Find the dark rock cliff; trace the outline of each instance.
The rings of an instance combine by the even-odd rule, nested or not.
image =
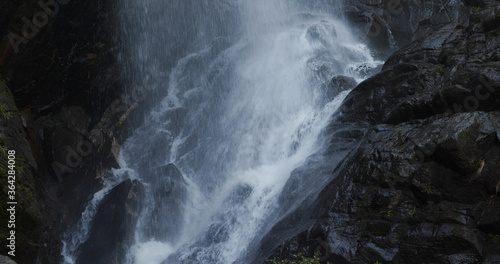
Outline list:
[[[106,0],[92,1],[69,0],[19,1],[7,0],[0,3],[0,76],[2,83],[2,92],[7,112],[12,112],[10,120],[1,120],[6,132],[1,134],[2,148],[15,149],[22,160],[23,170],[17,179],[18,199],[24,207],[19,209],[19,217],[23,222],[18,225],[18,251],[15,260],[19,263],[59,263],[61,258],[61,233],[76,222],[90,197],[102,184],[100,176],[111,167],[117,167],[116,155],[127,133],[125,124],[131,117],[138,116],[135,110],[140,109],[141,103],[122,96],[124,85],[121,81],[121,68],[115,59],[120,40],[117,36],[115,2]],[[6,227],[2,224],[0,228],[0,255],[6,255]],[[6,197],[6,185],[2,184],[3,191],[0,195],[2,202]],[[4,212],[5,203],[1,202],[0,209]],[[9,100],[11,90],[14,98]]]
[[[321,252],[321,260],[336,263],[460,263],[500,263],[500,217],[499,213],[500,169],[500,65],[498,54],[500,47],[500,1],[446,1],[468,8],[467,23],[453,20],[443,23],[427,22],[435,29],[421,37],[411,34],[413,42],[391,55],[380,73],[359,84],[348,96],[331,122],[328,131],[336,131],[323,155],[333,157],[337,148],[349,144],[353,149],[328,177],[332,179],[321,191],[307,199],[302,206],[285,216],[261,242],[262,255],[285,258],[298,253],[313,255],[316,250]],[[419,21],[419,29],[426,21]]]
[[[89,230],[89,235],[87,240],[81,245],[79,257],[75,263],[93,263],[97,264],[124,263],[124,258],[128,249],[134,243],[134,233],[129,226],[135,226],[138,219],[143,203],[145,189],[139,181],[128,179],[118,185],[110,191],[101,202],[94,218],[93,224]]]
[[[500,136],[499,93],[500,75],[500,19],[499,1],[473,0],[400,1],[390,0],[347,0],[343,14],[383,59],[393,53],[380,73],[358,85],[344,102],[340,114],[334,117],[329,128],[331,138],[322,159],[339,159],[340,153],[347,156],[331,174],[324,174],[326,169],[318,170],[328,184],[283,218],[261,243],[261,259],[273,256],[286,258],[300,251],[310,255],[319,250],[323,260],[358,263],[500,263],[500,198]],[[103,184],[100,179],[109,168],[117,165],[116,155],[127,134],[124,123],[131,119],[140,123],[141,103],[123,96],[122,72],[116,57],[121,41],[117,36],[115,2],[108,0],[86,1],[81,0],[25,1],[5,0],[0,3],[0,171],[3,182],[5,178],[5,150],[16,149],[18,159],[18,257],[14,258],[18,263],[56,263],[60,261],[61,233],[76,222],[90,196]],[[111,206],[118,205],[120,213],[126,216],[118,228],[135,221],[135,211],[141,198],[129,197],[136,183],[127,181],[114,191],[115,201],[104,200]],[[6,184],[2,182],[0,196],[0,218],[5,219]],[[6,255],[6,226],[0,226],[0,255]],[[101,209],[97,216],[111,221],[109,213]],[[124,255],[116,247],[109,252],[110,257]],[[85,244],[83,250],[91,252],[96,245]],[[293,174],[296,179],[307,169],[301,168]],[[102,235],[96,228],[91,235]],[[131,235],[123,232],[125,241]]]

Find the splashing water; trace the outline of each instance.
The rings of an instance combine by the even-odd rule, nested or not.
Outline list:
[[[297,3],[277,0],[201,1],[196,5],[191,2],[149,0],[142,2],[123,0],[121,10],[125,44],[122,61],[130,78],[141,79],[149,65],[171,68],[167,94],[146,117],[145,122],[124,145],[121,152],[127,171],[133,171],[146,188],[144,207],[135,228],[135,244],[130,247],[126,258],[128,263],[240,263],[253,257],[247,255],[279,218],[279,196],[294,169],[304,164],[308,157],[322,148],[317,139],[349,91],[333,93],[329,83],[332,76],[343,75],[360,81],[367,77],[366,69],[376,68],[381,62],[373,59],[368,48],[356,40],[344,23],[328,14],[306,8]],[[174,162],[183,175],[174,183],[186,189],[165,209],[163,182],[172,180],[161,173],[152,173],[153,169]],[[85,237],[88,227],[69,232],[72,245],[68,259]],[[89,205],[94,212],[99,200],[95,199]],[[96,197],[103,197],[111,186],[98,193]]]

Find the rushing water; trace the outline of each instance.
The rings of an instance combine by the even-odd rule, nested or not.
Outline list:
[[[78,227],[68,232],[63,251],[66,263],[74,262],[80,244],[86,240],[90,223],[102,197],[126,177],[138,178],[146,187],[146,198],[135,231],[135,243],[129,247],[126,263],[245,263],[259,240],[279,218],[279,197],[293,170],[304,164],[307,158],[321,148],[319,138],[323,129],[348,92],[331,93],[328,83],[333,76],[342,75],[353,77],[358,81],[366,78],[366,70],[378,66],[367,47],[355,39],[345,24],[330,13],[338,7],[321,8],[283,0],[236,0],[203,1],[121,0],[120,7],[123,43],[121,58],[129,82],[138,82],[151,71],[168,70],[169,78],[159,89],[168,89],[165,98],[152,103],[144,124],[126,141],[121,151],[121,168],[113,171],[113,176],[104,189],[95,194],[84,213]],[[153,169],[174,163],[183,175],[173,183],[186,191],[170,194],[169,202],[165,202],[164,182],[174,180]]]

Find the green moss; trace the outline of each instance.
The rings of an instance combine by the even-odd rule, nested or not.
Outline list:
[[[294,256],[294,259],[290,260],[280,260],[276,258],[268,260],[266,260],[265,264],[319,264],[321,263],[319,258],[320,254],[320,252],[316,252],[314,257],[313,258],[309,258],[302,255],[303,254],[298,254]],[[331,262],[326,262],[329,263]]]
[[[4,102],[3,104],[0,104],[0,113],[4,118],[8,120],[12,118],[12,113],[10,110],[9,112],[7,106]]]
[[[8,106],[6,102],[11,103],[9,104],[15,105],[15,103],[14,99],[12,95],[9,91],[6,82],[2,76],[0,74],[0,101],[1,101],[5,102],[0,104],[0,113],[4,118],[8,120],[8,119],[12,118],[12,111],[10,111]]]
[[[15,169],[16,173],[16,229],[16,242],[20,245],[29,245],[30,241],[33,241],[34,232],[41,221],[36,216],[32,214],[34,197],[33,191],[30,187],[33,183],[26,179],[24,175],[24,168],[26,165],[26,161],[17,156]],[[9,200],[8,197],[8,185],[7,165],[8,157],[7,153],[8,149],[6,145],[4,136],[0,133],[0,215],[0,219],[9,219],[9,214],[6,207]],[[0,238],[3,242],[7,237],[10,230],[6,224],[0,224]],[[0,249],[0,254],[7,255],[6,248]],[[20,248],[19,253],[20,255],[22,253]]]
[[[432,186],[428,185],[424,187],[421,191],[424,193],[429,194],[427,195],[436,194],[436,191]]]
[[[378,213],[382,215],[383,215],[388,218],[395,216],[403,216],[403,214],[392,210],[388,210],[390,211],[382,211]]]
[[[475,7],[471,7],[472,11],[475,12],[479,12],[481,9],[481,7],[477,6]]]

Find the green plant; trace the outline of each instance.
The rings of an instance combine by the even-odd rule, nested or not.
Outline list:
[[[476,170],[468,179],[469,182],[480,176],[481,173],[485,165],[485,159],[476,160],[475,158],[471,158],[473,159],[469,160],[469,164],[471,168],[472,169]]]
[[[16,165],[15,169],[16,175],[20,175],[24,173],[24,169],[22,165],[18,164],[20,165]]]
[[[280,260],[276,258],[272,259],[266,260],[265,264],[319,264],[321,263],[319,257],[321,255],[320,252],[315,252],[315,253],[314,257],[310,258],[304,256],[300,253],[294,256],[294,259],[290,260]],[[331,262],[327,262],[328,264]]]
[[[493,194],[489,196],[486,200],[487,207],[488,206],[494,205],[494,201],[497,196],[496,194]]]
[[[379,214],[383,214],[387,217],[389,217],[393,216],[393,214],[392,210],[388,210],[390,211],[383,211],[379,212]]]
[[[443,65],[439,65],[437,69],[436,68],[436,72],[440,73],[441,72],[444,70],[444,66]]]
[[[421,191],[424,193],[429,194],[427,195],[433,194],[437,193],[436,192],[432,186],[428,185]]]
[[[494,234],[490,234],[492,233],[488,234],[489,239],[495,239],[500,238],[500,235]]]
[[[472,11],[475,12],[479,12],[481,9],[481,7],[477,6],[476,7],[472,7]]]
[[[383,264],[381,262],[377,261],[375,262],[373,263],[375,264]]]
[[[410,215],[413,216],[417,213],[417,207],[413,207],[410,212]]]
[[[8,112],[7,106],[4,102],[3,104],[0,104],[0,112],[3,117],[8,120],[8,119],[12,118],[12,114],[9,110]]]
[[[500,188],[500,179],[499,179],[496,184],[495,187],[495,194],[498,195],[498,192]]]
[[[6,155],[8,150],[6,146],[2,144],[0,144],[0,150],[2,151],[2,155]]]
[[[402,216],[402,214],[394,211],[392,210],[388,210],[390,211],[383,211],[379,212],[379,214],[383,214],[384,216],[389,218],[393,216]]]
[[[476,170],[482,166],[485,161],[483,158],[479,158],[473,157],[469,159],[468,162],[469,167]]]

